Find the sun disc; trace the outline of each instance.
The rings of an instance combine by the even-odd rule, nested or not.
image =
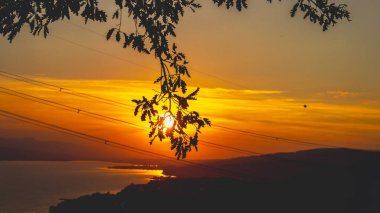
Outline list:
[[[174,124],[174,117],[170,114],[172,113],[167,113],[169,112],[165,113],[164,118],[164,123],[165,127],[170,128],[172,128]]]

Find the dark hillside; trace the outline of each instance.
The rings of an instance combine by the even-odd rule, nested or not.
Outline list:
[[[379,153],[341,149],[323,149],[289,153],[283,153],[267,156],[251,157],[209,162],[213,165],[237,171],[250,172],[254,175],[251,181],[224,177],[210,177],[184,178],[152,181],[148,184],[138,185],[130,185],[117,194],[96,194],[62,202],[55,207],[50,208],[52,213],[71,212],[178,212],[293,212],[312,213],[329,212],[333,213],[354,212],[380,212],[380,157]],[[194,177],[195,168],[180,167],[177,175],[192,174]],[[279,161],[276,157],[285,158],[288,160]],[[210,172],[203,172],[206,176],[213,174]],[[199,169],[196,174],[203,175]],[[172,167],[171,173],[176,174]]]

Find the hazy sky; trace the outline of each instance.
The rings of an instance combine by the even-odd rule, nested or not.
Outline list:
[[[187,54],[193,78],[191,84],[202,86],[200,101],[195,104],[196,109],[212,118],[214,122],[278,135],[370,149],[380,148],[375,142],[380,139],[380,82],[380,14],[377,10],[380,6],[380,0],[352,0],[338,1],[347,3],[352,14],[352,22],[343,21],[327,32],[322,32],[321,28],[304,20],[300,17],[290,18],[291,1],[269,4],[265,0],[257,1],[249,1],[249,8],[242,12],[215,7],[210,1],[202,1],[203,8],[194,13],[188,12],[178,26],[176,42],[181,50]],[[153,57],[122,48],[115,42],[105,40],[105,34],[113,23],[84,25],[79,19],[52,24],[48,39],[30,36],[26,28],[10,45],[5,38],[0,38],[0,70],[42,79],[125,101],[140,97],[145,92],[150,92],[153,85],[149,83],[158,75],[158,64]],[[49,119],[55,111],[31,105],[27,110],[23,109],[26,103],[10,99],[4,95],[0,95],[0,107],[34,115],[36,118]],[[93,124],[93,130],[100,129],[113,137],[124,131],[123,126],[113,127],[107,130],[103,123],[86,120],[80,122]],[[125,118],[139,122],[128,111],[112,110],[103,106],[92,105],[96,110],[116,116],[127,114]],[[255,144],[259,150],[266,152],[297,149],[298,148],[267,145],[261,146]],[[248,138],[232,135],[223,137],[222,144],[236,140],[238,146],[251,147],[243,142]],[[36,92],[44,97],[81,104],[75,100],[59,96],[54,93]],[[9,85],[22,91],[37,92],[35,88],[3,81],[2,85]],[[203,131],[206,138],[217,140],[221,139],[217,128]],[[27,128],[18,126],[12,130],[2,122],[0,128],[11,135],[17,136],[17,129]],[[116,57],[109,57],[71,43],[66,41],[74,42],[110,54]],[[134,138],[137,144],[143,143],[146,133]],[[59,114],[62,123],[70,125],[70,118]],[[224,153],[213,153],[212,157],[228,156]],[[311,106],[306,110],[302,107],[305,103]],[[124,91],[124,94],[114,95],[118,91]],[[78,27],[71,23],[82,25],[85,29]],[[136,81],[143,82],[135,86]]]
[[[342,22],[328,32],[322,32],[319,26],[311,24],[300,17],[290,19],[289,12],[291,1],[269,4],[264,1],[249,1],[249,9],[240,13],[234,10],[227,11],[211,4],[211,0],[203,3],[203,8],[193,14],[189,11],[179,25],[177,42],[180,48],[187,54],[193,68],[228,79],[254,89],[273,89],[294,92],[304,91],[309,92],[343,89],[365,92],[380,92],[380,87],[378,83],[380,64],[378,57],[380,49],[380,14],[376,11],[380,6],[380,2],[375,0],[364,0],[360,1],[346,0],[352,15],[352,23]],[[31,36],[26,29],[11,45],[4,39],[0,39],[0,63],[3,69],[21,73],[69,79],[140,79],[149,80],[158,73],[155,69],[144,68],[96,53],[51,37],[47,40]],[[113,42],[106,42],[105,38],[71,25],[66,22],[52,25],[51,34],[104,51],[125,59],[154,68],[158,65],[151,56],[146,56],[120,48]],[[103,35],[112,24],[90,24],[86,27]],[[194,72],[194,78],[200,79],[208,76]],[[83,23],[77,19],[74,23]],[[220,85],[221,81],[211,85]],[[222,85],[230,87],[234,85]]]
[[[380,137],[380,109],[363,105],[325,103],[321,99],[310,102],[308,109],[303,107],[303,100],[291,98],[285,93],[278,91],[271,91],[237,90],[217,88],[202,88],[199,99],[193,102],[192,109],[196,110],[212,120],[213,124],[246,130],[251,130],[258,133],[284,137],[335,146],[368,149],[380,149],[379,141]],[[161,143],[157,140],[152,147],[148,142],[148,124],[140,122],[138,117],[133,117],[133,109],[129,107],[117,107],[72,96],[52,90],[13,81],[1,81],[1,86],[11,89],[92,112],[141,125],[146,126],[146,130],[134,128],[129,125],[90,118],[79,113],[61,110],[37,103],[7,95],[1,95],[0,109],[59,125],[68,128],[141,148],[172,155],[167,141]],[[111,99],[119,102],[130,103],[130,99],[146,95],[153,95],[150,82],[142,81],[112,80],[58,80],[40,79],[49,83]],[[212,142],[246,149],[264,153],[316,148],[319,146],[308,146],[292,144],[245,134],[238,134],[215,127],[203,129],[200,139]],[[8,119],[0,118],[0,136],[5,137],[30,137],[42,140],[84,141],[74,137],[31,126]],[[209,158],[232,157],[239,154],[204,146],[200,141],[200,151],[191,153],[189,158]]]

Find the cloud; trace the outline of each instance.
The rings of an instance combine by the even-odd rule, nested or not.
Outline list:
[[[352,96],[356,96],[360,94],[361,93],[345,90],[337,90],[335,91],[330,91],[326,92],[327,95],[334,98],[338,98]]]
[[[214,98],[231,99],[251,100],[254,99],[261,99],[277,97],[285,93],[284,91],[270,90],[240,90],[236,89],[218,88],[201,88],[200,97]]]

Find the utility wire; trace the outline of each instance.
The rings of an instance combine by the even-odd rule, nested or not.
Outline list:
[[[52,35],[51,36],[63,41],[83,48],[88,50],[97,52],[104,55],[115,58],[116,59],[124,61],[128,63],[131,63],[135,65],[149,69],[153,69],[154,68],[148,66],[127,60],[118,56],[113,55],[102,51],[100,51],[97,49],[86,46],[61,37],[60,37]],[[228,84],[236,86],[240,88],[250,90],[250,88],[227,79],[225,79],[219,76],[202,71],[198,70],[199,69],[192,68],[192,71],[195,72],[203,74],[215,79],[221,82],[228,83]],[[102,38],[105,38],[105,34],[104,36],[103,34],[77,24],[69,22],[64,22],[67,24],[81,29],[98,36]]]
[[[83,26],[69,21],[69,22],[64,21],[63,23],[76,27],[91,33],[96,35],[102,38],[105,38],[105,34],[100,33],[89,28],[85,27],[83,27]]]
[[[70,106],[56,102],[41,98],[35,96],[9,89],[4,87],[0,87],[0,92],[6,94],[14,96],[28,100],[36,102],[54,107],[72,112],[83,114],[87,114],[92,116],[96,118],[97,117],[113,121],[115,121],[135,127],[141,129],[145,130],[147,129],[143,126],[138,125],[124,120],[114,118],[100,114],[91,112],[83,109]],[[5,90],[6,91],[1,91],[1,90]]]
[[[207,140],[200,140],[198,141],[215,147],[221,149],[235,152],[244,154],[255,155],[263,155],[263,153],[259,153],[254,151],[238,148],[225,145],[219,144],[212,142],[211,142]]]
[[[118,56],[113,55],[102,51],[99,52],[99,50],[80,44],[77,43],[70,40],[55,36],[55,38],[56,38],[67,43],[69,43],[91,51],[95,51],[96,52],[113,58],[119,60],[129,63],[131,63],[131,61],[129,60],[127,60]],[[63,22],[65,23],[81,29],[96,35],[102,38],[106,37],[103,34],[90,29],[74,23],[68,22]],[[138,63],[134,62],[132,63],[135,65],[151,70],[155,69],[153,67]],[[203,73],[203,74],[212,76],[212,74],[205,73],[200,71],[194,70],[196,72]],[[190,78],[186,80],[189,81],[191,83],[195,84]],[[201,84],[201,86],[206,86],[202,84]],[[217,76],[213,78],[218,78]],[[224,81],[220,79],[218,79],[221,81]]]
[[[343,148],[336,146],[330,145],[317,143],[300,140],[293,139],[265,134],[258,133],[250,130],[242,130],[240,129],[223,126],[221,125],[213,124],[213,126],[226,130],[233,131],[238,134],[242,134],[259,137],[277,141],[285,142],[287,143],[301,145],[308,146],[312,146],[334,148]],[[61,88],[59,89],[62,90],[72,91],[72,90],[61,87],[51,84],[46,83],[41,81],[31,79],[0,70],[0,75],[2,75],[6,77],[10,77],[13,79],[23,81],[28,83],[31,82],[38,84],[50,86],[57,88]],[[102,98],[97,96],[93,96],[101,100]],[[87,97],[87,94],[83,93],[80,94],[82,94]],[[113,100],[107,99],[104,100],[112,101]]]
[[[175,160],[169,156],[139,148],[121,143],[116,141],[110,140],[96,136],[70,129],[53,124],[45,122],[35,119],[20,115],[4,110],[0,109],[0,115],[9,118],[13,118],[17,120],[32,124],[40,127],[44,127],[53,130],[58,130],[58,132],[64,133],[84,139],[91,141],[96,141],[102,143],[106,145],[110,145],[113,147],[119,147],[129,151],[133,150],[133,151],[144,155],[148,155],[153,156],[173,162],[182,162],[187,164],[190,166],[208,170],[212,170],[218,173],[230,174],[241,177],[246,177],[253,178],[252,175],[234,171],[205,164],[182,159],[181,161]]]
[[[331,145],[324,144],[299,140],[287,138],[274,136],[265,134],[258,133],[250,130],[244,130],[228,127],[220,125],[215,125],[215,124],[212,126],[227,130],[235,131],[236,133],[240,133],[246,135],[256,136],[273,140],[287,142],[287,143],[291,143],[299,145],[314,146],[320,147],[337,148],[342,148],[342,147]]]
[[[62,87],[57,85],[52,84],[37,80],[29,78],[19,75],[10,73],[3,70],[0,70],[0,75],[4,77],[23,82],[49,89],[57,91],[74,96],[98,101],[105,104],[124,107],[132,107],[134,108],[135,106],[121,102],[89,94]]]
[[[41,98],[23,93],[17,91],[2,87],[0,87],[0,93],[1,93],[13,96],[31,101],[46,105],[67,111],[80,114],[94,118],[116,123],[116,122],[126,124],[139,129],[146,130],[144,127],[127,121],[103,115],[97,113],[93,113],[83,109],[70,106],[66,105],[56,102]],[[239,153],[248,154],[258,154],[249,150],[245,150],[229,146],[222,145],[202,140],[200,140],[208,146],[220,149],[222,149]],[[4,90],[6,91],[1,91]]]
[[[72,112],[76,112],[90,117],[116,123],[116,122],[127,123],[131,123],[129,122],[118,119],[115,119],[111,117],[105,116],[99,114],[95,114],[81,109],[65,105],[55,102],[33,96],[23,93],[22,93],[2,87],[0,87],[0,89],[6,90],[6,92],[2,91],[0,91],[1,92],[5,94],[11,95],[40,103],[54,107]],[[234,152],[246,155],[266,155],[263,153],[261,153],[253,151],[225,145],[219,144],[205,140],[199,140],[203,145],[223,150],[228,151]],[[134,128],[135,127],[145,130],[146,129],[138,125],[132,124]]]
[[[112,147],[137,153],[141,155],[156,157],[178,164],[186,164],[191,167],[203,169],[209,171],[211,168],[215,173],[226,174],[253,179],[255,177],[246,173],[234,171],[228,169],[212,166],[206,164],[189,161],[183,159],[179,161],[172,158],[172,157],[138,148],[118,142],[113,141],[102,138],[88,134],[66,128],[45,122],[23,116],[0,109],[0,116],[6,117],[12,119],[17,120],[21,122],[28,123],[39,127],[49,129],[58,132],[77,137],[85,140],[89,142],[93,142],[106,145]],[[304,161],[303,159],[299,159],[280,156],[269,154],[254,152],[256,154],[261,156],[259,157],[269,158],[274,160],[278,160],[282,162],[288,162],[300,164],[304,166],[310,166],[310,165],[327,167],[330,165],[323,163],[310,161]]]
[[[136,66],[142,67],[143,68],[152,69],[152,68],[135,62],[109,53],[84,45],[78,43],[61,37],[59,36],[54,35],[50,35],[50,36],[65,42],[73,45],[78,46],[85,49],[96,52],[103,55],[113,58],[118,60],[132,64]]]

